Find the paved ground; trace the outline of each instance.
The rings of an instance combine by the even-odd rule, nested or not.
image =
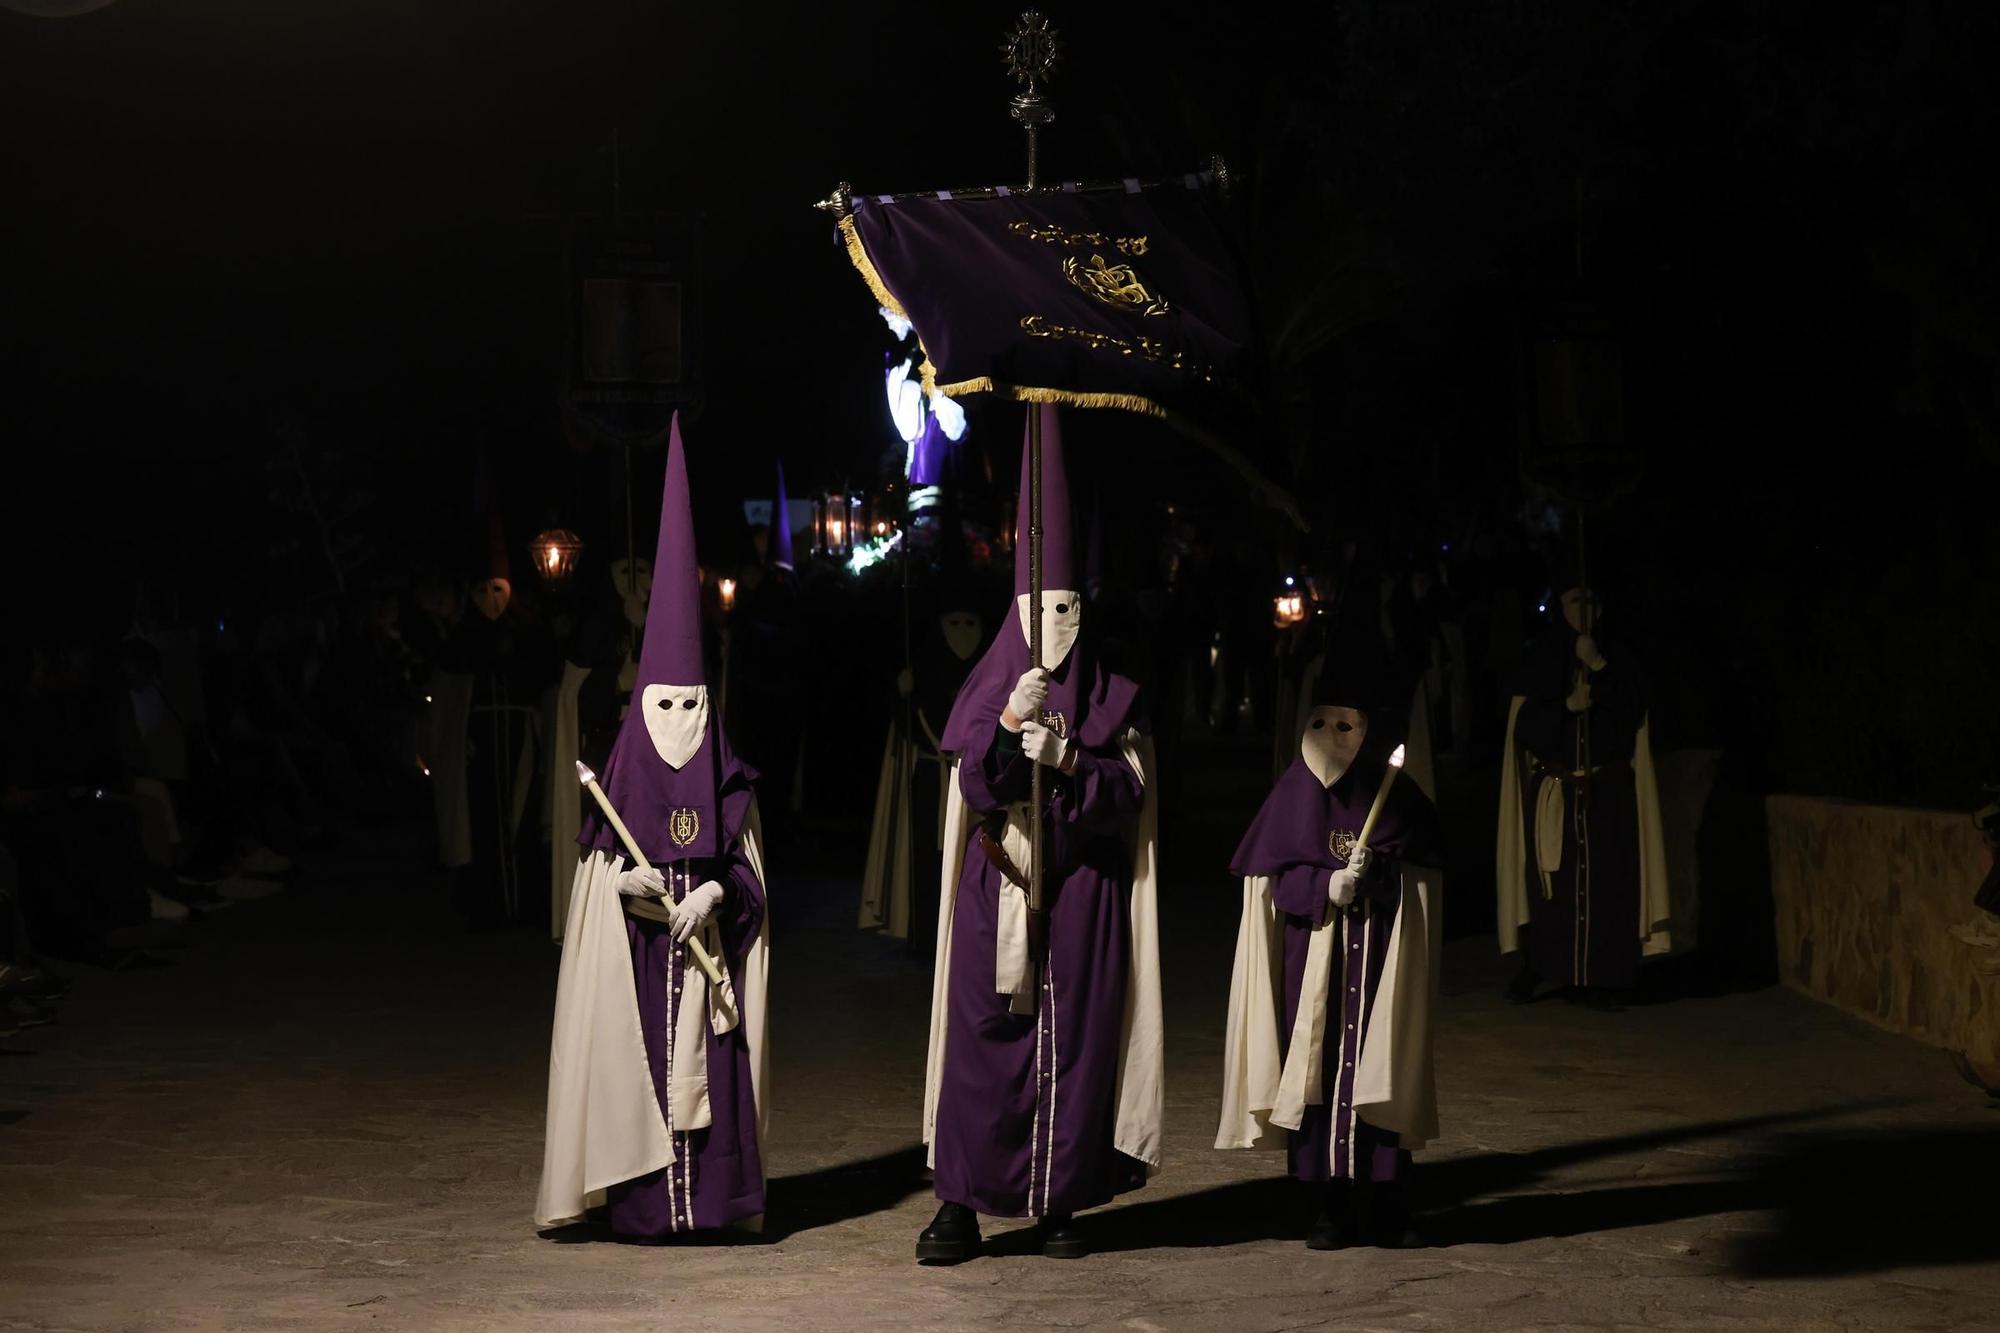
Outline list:
[[[178,968],[85,978],[59,1025],[7,1043],[0,1055],[0,1328],[293,1329],[599,1327],[833,1328],[1062,1326],[1161,1329],[1632,1327],[1779,1328],[2000,1327],[2000,1111],[1955,1078],[1942,1056],[1777,990],[1593,1014],[1553,1002],[1515,1011],[1494,998],[1502,974],[1481,940],[1450,946],[1440,1064],[1446,1138],[1420,1158],[1434,1249],[1309,1254],[1295,1241],[1304,1220],[1276,1155],[1213,1152],[1221,1015],[1237,890],[1212,878],[1178,877],[1166,901],[1170,1077],[1166,1171],[1130,1202],[1094,1215],[1105,1251],[1073,1264],[1013,1251],[951,1270],[918,1269],[910,1248],[933,1208],[916,1144],[927,971],[852,929],[852,882],[777,877],[772,1227],[760,1243],[636,1246],[532,1228],[554,950],[530,936],[465,938],[447,920],[415,828],[359,836],[291,892],[209,921]]]

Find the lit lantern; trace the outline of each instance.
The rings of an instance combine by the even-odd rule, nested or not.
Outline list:
[[[1274,598],[1274,625],[1281,629],[1293,627],[1304,622],[1306,615],[1306,598],[1304,590],[1292,576],[1284,578],[1284,585]]]
[[[721,611],[725,614],[732,612],[737,586],[736,579],[724,577],[718,581],[718,592]]]
[[[852,551],[860,518],[858,498],[838,492],[827,494],[815,502],[815,553],[832,558],[845,559]]]
[[[536,570],[545,583],[554,589],[566,585],[576,569],[584,544],[574,533],[564,529],[551,529],[538,534],[532,545]]]

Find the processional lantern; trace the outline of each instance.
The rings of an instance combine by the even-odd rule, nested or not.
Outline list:
[[[832,559],[845,559],[852,553],[856,538],[856,528],[860,522],[860,499],[847,491],[830,491],[819,496],[814,502],[814,554]]]
[[[1277,628],[1284,629],[1302,624],[1306,618],[1307,597],[1303,586],[1292,576],[1286,576],[1282,586],[1273,599],[1273,623]]]
[[[531,547],[537,574],[549,588],[558,589],[566,586],[574,574],[584,547],[582,540],[573,532],[560,528],[551,528],[540,533],[534,540]]]

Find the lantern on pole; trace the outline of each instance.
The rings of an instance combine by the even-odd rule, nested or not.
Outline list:
[[[576,570],[584,545],[576,534],[566,529],[553,528],[544,531],[535,538],[531,547],[537,572],[545,584],[554,590],[566,586]]]
[[[845,559],[851,554],[856,538],[856,528],[860,522],[860,506],[858,498],[843,491],[825,493],[814,502],[814,546],[816,554],[834,559]]]
[[[1286,576],[1280,589],[1273,599],[1273,624],[1280,629],[1287,629],[1303,623],[1306,618],[1307,597],[1304,588],[1294,576]]]

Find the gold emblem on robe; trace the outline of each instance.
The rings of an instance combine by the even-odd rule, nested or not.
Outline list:
[[[1353,850],[1358,840],[1358,833],[1350,830],[1335,830],[1329,833],[1329,850],[1335,858],[1344,862],[1350,859]]]
[[[685,847],[691,844],[699,834],[700,828],[699,811],[693,808],[677,808],[671,812],[669,823],[669,835],[676,846]]]
[[[1041,723],[1061,739],[1067,739],[1066,719],[1064,714],[1058,710],[1044,710],[1041,715]]]

